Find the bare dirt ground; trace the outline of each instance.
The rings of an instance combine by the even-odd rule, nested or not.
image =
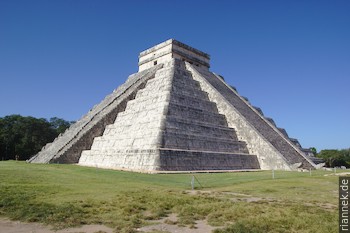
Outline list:
[[[61,230],[56,231],[47,226],[37,223],[27,223],[0,218],[0,233],[113,233],[113,229],[105,226],[99,225],[85,225],[81,227],[75,228],[69,228]],[[205,220],[197,221],[195,225],[191,228],[187,227],[181,227],[176,225],[177,219],[176,215],[172,214],[171,215],[161,220],[151,221],[151,225],[147,226],[137,229],[137,231],[142,232],[151,232],[156,230],[159,231],[173,233],[210,233],[216,227],[209,226]]]
[[[38,223],[27,223],[16,221],[12,221],[7,219],[1,218],[0,219],[0,233],[98,233],[113,233],[113,229],[100,225],[85,225],[81,227],[75,228],[69,228],[61,230],[55,231],[53,230],[49,227]]]
[[[172,214],[167,217],[160,220],[151,221],[152,225],[143,227],[138,229],[137,230],[141,232],[146,232],[159,231],[173,233],[209,233],[216,228],[209,225],[208,224],[205,220],[196,221],[196,224],[191,228],[187,227],[183,227],[176,225],[177,221],[177,216],[174,214]]]
[[[333,174],[335,173],[329,174],[323,175],[326,176],[349,176],[350,174],[350,172],[338,172],[340,173],[337,173]]]

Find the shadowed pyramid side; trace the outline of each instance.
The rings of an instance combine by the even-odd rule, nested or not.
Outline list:
[[[291,170],[297,167],[307,169],[315,167],[315,164],[296,146],[291,142],[290,138],[286,137],[286,132],[281,132],[274,124],[272,119],[266,119],[261,113],[263,112],[257,110],[246,100],[242,97],[232,88],[223,81],[220,77],[205,69],[200,69],[188,63],[185,64],[196,80],[200,83],[201,87],[209,93],[209,98],[213,101],[217,103],[220,112],[226,116],[230,126],[235,128],[240,139],[246,141],[249,151],[257,155],[262,169],[274,169]]]

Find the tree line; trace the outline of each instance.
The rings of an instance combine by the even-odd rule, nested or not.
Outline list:
[[[343,166],[349,168],[350,166],[350,148],[346,149],[340,149],[342,150],[330,149],[322,150],[318,153],[316,152],[315,156],[323,159],[326,164],[325,166],[328,167],[341,167]]]
[[[62,133],[74,122],[55,117],[49,119],[49,120],[42,118],[36,118],[29,116],[25,117],[20,115],[11,115],[0,118],[0,160],[27,160],[33,155],[39,152],[43,146],[52,141],[61,133]]]

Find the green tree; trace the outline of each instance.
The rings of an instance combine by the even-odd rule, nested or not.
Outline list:
[[[57,118],[53,121],[57,124],[53,126],[50,122],[43,118],[38,119],[33,117],[25,117],[18,115],[11,115],[0,118],[0,159],[5,160],[12,159],[16,159],[17,155],[21,160],[27,160],[33,155],[40,151],[43,146],[47,143],[53,141],[55,137],[57,137],[60,132],[65,130],[69,125],[64,120]]]
[[[338,150],[333,149],[331,150],[321,150],[317,155],[317,157],[323,158],[325,162],[327,167],[337,167],[341,166],[350,167],[350,149],[346,149]]]
[[[315,147],[311,147],[309,148],[310,150],[313,154],[315,157],[317,154],[317,149]]]
[[[56,130],[58,134],[63,133],[64,133],[65,130],[73,123],[75,122],[71,121],[67,121],[63,119],[55,117],[52,118],[51,117],[49,121],[51,125],[55,130]]]

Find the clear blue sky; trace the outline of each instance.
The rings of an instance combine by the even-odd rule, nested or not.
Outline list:
[[[211,54],[211,70],[224,76],[228,83],[237,87],[240,94],[247,97],[253,105],[261,107],[266,116],[272,117],[279,126],[285,128],[290,136],[297,138],[305,148],[314,146],[318,149],[350,147],[350,1],[330,0],[251,1],[247,0],[235,1],[167,1],[163,0],[125,1],[78,1],[36,1],[0,0],[0,117],[12,114],[48,118],[56,116],[68,120],[77,120],[114,89],[124,82],[129,75],[137,71],[138,53],[171,37]]]

